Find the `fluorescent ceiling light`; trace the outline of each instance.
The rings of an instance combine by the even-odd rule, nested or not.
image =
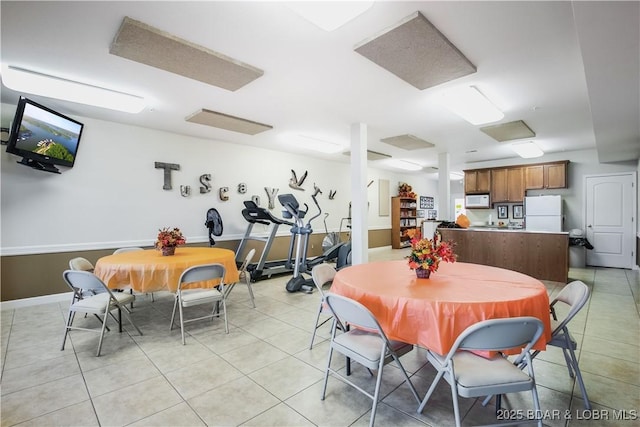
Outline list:
[[[300,16],[324,30],[329,32],[335,30],[365,12],[373,5],[373,1],[349,1],[345,2],[339,1],[298,1],[286,3],[288,7]]]
[[[511,144],[512,149],[520,156],[523,158],[530,158],[541,157],[544,153],[534,142],[530,141],[526,142],[515,143]]]
[[[144,99],[139,97],[99,87],[65,79],[11,66],[2,65],[2,83],[7,87],[16,91],[88,105],[131,113],[138,113],[146,107]]]
[[[292,143],[299,147],[305,148],[311,150],[329,154],[337,153],[342,151],[346,148],[343,145],[329,141],[309,136],[299,134],[297,138],[292,139]]]
[[[443,92],[441,99],[442,104],[451,111],[472,124],[477,125],[494,122],[502,119],[505,115],[499,110],[474,86],[463,86]]]
[[[399,169],[411,171],[418,171],[424,169],[420,165],[410,162],[402,160],[396,159],[391,159],[387,161],[388,165]]]

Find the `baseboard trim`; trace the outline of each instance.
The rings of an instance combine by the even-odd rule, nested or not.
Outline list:
[[[67,292],[65,293],[55,294],[43,296],[33,297],[15,300],[5,301],[0,303],[0,310],[4,310],[20,308],[25,307],[66,301],[69,302],[72,296],[72,292]]]

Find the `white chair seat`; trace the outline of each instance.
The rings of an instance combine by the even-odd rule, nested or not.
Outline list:
[[[183,307],[187,307],[195,305],[217,302],[222,300],[223,296],[217,289],[206,290],[182,291],[182,297]]]
[[[371,369],[376,369],[380,359],[380,348],[384,345],[384,341],[378,334],[358,329],[354,329],[345,334],[341,334],[335,337],[334,342],[336,350],[348,357],[356,359],[361,358],[370,362],[365,365]],[[414,349],[412,345],[398,341],[388,340],[389,346],[399,357]]]
[[[120,304],[127,304],[134,300],[134,295],[119,292],[110,294],[105,292],[106,293],[101,293],[88,297],[86,297],[72,304],[72,307],[77,310],[93,314],[93,313],[100,314],[104,313],[107,305],[113,296]]]
[[[499,385],[501,393],[507,393],[519,391],[530,390],[531,388],[532,379],[524,372],[516,367],[513,363],[503,356],[497,355],[489,359],[477,355],[466,351],[457,352],[453,357],[453,363],[455,367],[455,373],[458,383],[460,395],[465,396],[464,389],[472,389],[475,387],[481,387],[486,388],[495,385]],[[506,385],[512,383],[512,388]],[[473,395],[470,391],[468,394]],[[443,361],[445,358],[441,356]]]

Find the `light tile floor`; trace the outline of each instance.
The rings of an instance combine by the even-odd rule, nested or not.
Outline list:
[[[187,346],[181,346],[179,328],[168,331],[173,299],[171,293],[155,293],[155,303],[147,295],[138,295],[133,318],[145,335],[140,336],[129,328],[120,335],[115,327],[106,335],[101,357],[95,357],[97,334],[73,331],[64,351],[59,351],[68,303],[55,303],[1,311],[1,426],[311,426],[368,426],[371,401],[337,380],[330,378],[326,400],[320,400],[327,351],[328,323],[322,328],[312,351],[308,348],[319,300],[318,294],[287,293],[284,287],[289,275],[255,283],[256,309],[251,308],[246,290],[242,284],[233,289],[228,307],[230,334],[225,334],[222,320],[197,322],[188,327]],[[639,425],[636,419],[640,408],[640,280],[638,271],[587,268],[570,270],[570,280],[583,280],[592,290],[590,301],[569,326],[578,340],[580,364],[594,412],[585,413],[579,389],[569,377],[560,350],[551,348],[534,360],[545,426]],[[417,405],[396,368],[389,364],[383,373],[383,398],[376,415],[377,426],[448,426],[454,423],[450,391],[446,382],[442,382],[422,415],[416,413]],[[421,396],[425,394],[435,374],[420,348],[401,358]],[[460,399],[464,425],[496,422],[493,408],[472,399]],[[503,407],[518,410],[531,409],[530,394],[507,395]],[[401,259],[407,252],[383,248],[370,251],[370,259]],[[375,379],[355,365],[352,377],[372,391]],[[561,289],[562,283],[546,282],[551,298]],[[88,325],[98,324],[94,318],[77,319]],[[344,367],[344,359],[336,358],[336,367]]]

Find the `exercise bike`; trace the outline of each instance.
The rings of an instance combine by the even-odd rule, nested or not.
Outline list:
[[[312,198],[319,212],[304,224],[304,218],[308,212],[308,205],[304,203],[304,209],[302,209],[295,197],[291,194],[283,194],[278,196],[278,200],[284,208],[283,217],[294,220],[294,224],[291,229],[292,237],[290,241],[288,262],[294,264],[288,267],[293,267],[293,277],[286,283],[286,291],[291,292],[305,291],[303,292],[311,293],[315,287],[311,278],[304,277],[303,273],[310,273],[313,267],[318,264],[338,258],[340,249],[345,243],[339,243],[325,251],[319,256],[310,260],[307,259],[309,241],[309,237],[313,232],[311,222],[322,214],[322,210],[314,194]],[[295,247],[295,257],[294,254],[294,245]]]

